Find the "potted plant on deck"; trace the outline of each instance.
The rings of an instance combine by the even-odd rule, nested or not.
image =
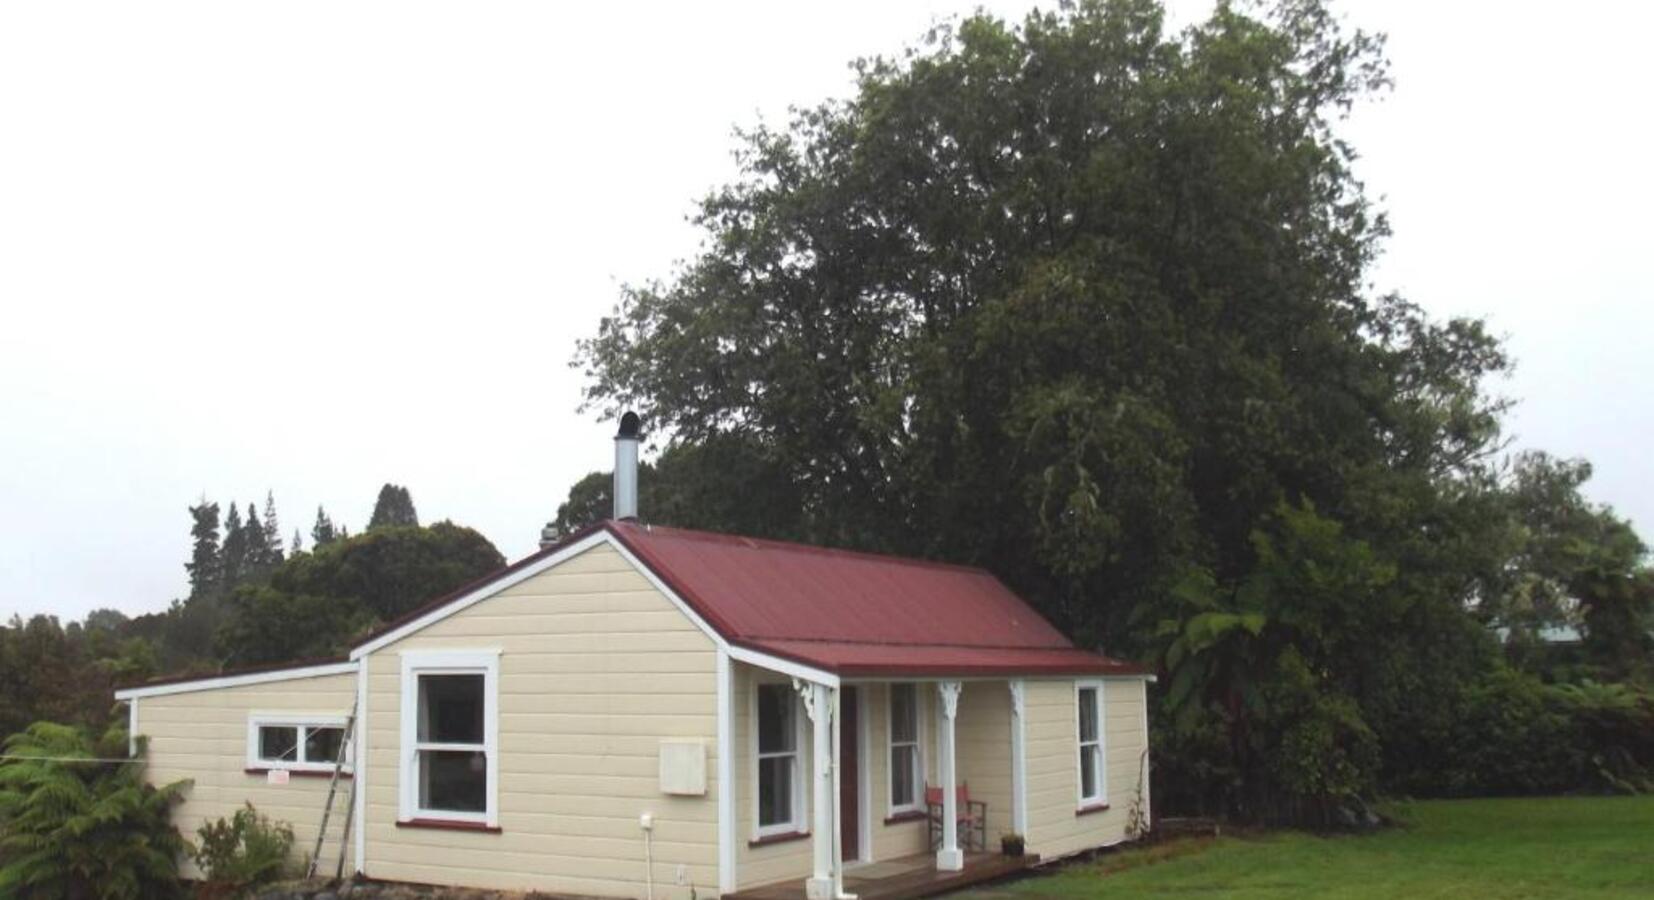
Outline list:
[[[1002,855],[1006,857],[1019,858],[1025,855],[1025,840],[1023,835],[1013,832],[1002,834],[1001,841]]]

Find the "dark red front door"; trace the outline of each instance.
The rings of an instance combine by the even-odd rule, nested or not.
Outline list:
[[[859,824],[861,817],[859,807],[859,690],[854,687],[842,687],[840,697],[840,778],[841,837],[842,855],[845,860],[860,859],[859,838]]]

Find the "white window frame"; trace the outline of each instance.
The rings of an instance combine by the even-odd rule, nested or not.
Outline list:
[[[925,711],[927,693],[918,682],[892,682],[887,685],[885,701],[886,709],[886,730],[887,818],[924,811],[928,773],[926,765],[925,728]],[[912,688],[914,695],[913,716],[914,777],[913,788],[914,794],[911,804],[897,805],[894,801],[894,783],[895,779],[894,750],[897,744],[894,738],[894,707],[893,697],[895,689],[900,686]]]
[[[400,727],[402,754],[399,789],[399,818],[403,821],[425,820],[478,824],[497,829],[499,806],[499,649],[485,650],[423,650],[401,652],[401,692]],[[419,755],[421,751],[455,750],[468,752],[478,750],[476,745],[420,743],[418,739],[418,678],[423,675],[457,675],[483,675],[484,731],[482,748],[486,761],[485,811],[480,813],[460,811],[423,809],[419,805]]]
[[[251,712],[247,720],[246,770],[281,770],[305,772],[333,772],[336,767],[335,761],[311,761],[305,758],[307,730],[331,728],[343,730],[346,725],[346,717],[338,714],[304,714],[261,712]],[[296,758],[291,760],[269,760],[260,755],[260,730],[265,727],[291,727],[297,729]],[[343,773],[352,773],[352,742],[345,742],[341,749],[341,757],[345,762]]]
[[[810,818],[808,806],[809,793],[805,788],[805,770],[811,763],[807,749],[812,745],[809,718],[797,691],[787,681],[753,678],[749,691],[749,725],[751,820],[753,824],[753,840],[779,836],[808,834]],[[795,731],[792,788],[792,820],[764,826],[760,824],[760,800],[759,707],[758,696],[760,686],[781,686],[792,698]]]
[[[1076,746],[1074,761],[1076,768],[1076,796],[1077,810],[1108,806],[1107,773],[1106,694],[1104,680],[1075,681],[1073,709]],[[1097,737],[1094,742],[1083,742],[1080,727],[1079,704],[1085,690],[1094,690]],[[1084,792],[1083,769],[1080,759],[1080,752],[1094,743],[1097,762],[1097,794],[1088,797]]]

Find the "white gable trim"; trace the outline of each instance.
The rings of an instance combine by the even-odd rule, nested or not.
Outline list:
[[[548,570],[571,558],[603,544],[609,545],[722,651],[727,652],[732,659],[790,676],[834,687],[839,684],[838,676],[824,670],[790,661],[764,652],[732,645],[703,619],[699,614],[607,529],[601,529],[550,555],[437,608],[352,650],[350,660],[355,661],[443,620],[511,587]]]
[[[477,603],[541,573],[601,543],[613,540],[607,531],[600,530],[556,552],[495,580],[491,581],[460,597],[387,632],[352,650],[349,657],[353,662],[443,620]]]
[[[357,672],[357,664],[353,661],[257,672],[237,675],[207,676],[199,679],[145,687],[141,686],[116,691],[115,700],[133,700],[137,698],[177,694],[334,675],[351,674]]]

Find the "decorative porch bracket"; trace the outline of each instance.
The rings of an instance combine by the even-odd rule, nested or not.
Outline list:
[[[793,687],[801,697],[806,714],[812,723],[813,741],[812,853],[813,859],[812,874],[805,884],[806,900],[834,900],[837,892],[834,875],[834,834],[833,815],[835,800],[833,786],[833,727],[834,691],[825,685],[794,678]]]
[[[941,702],[942,722],[940,749],[941,778],[943,791],[943,824],[941,845],[937,852],[936,866],[939,871],[959,871],[963,869],[964,857],[958,845],[958,824],[955,720],[962,683],[957,681],[941,681],[937,686]]]

